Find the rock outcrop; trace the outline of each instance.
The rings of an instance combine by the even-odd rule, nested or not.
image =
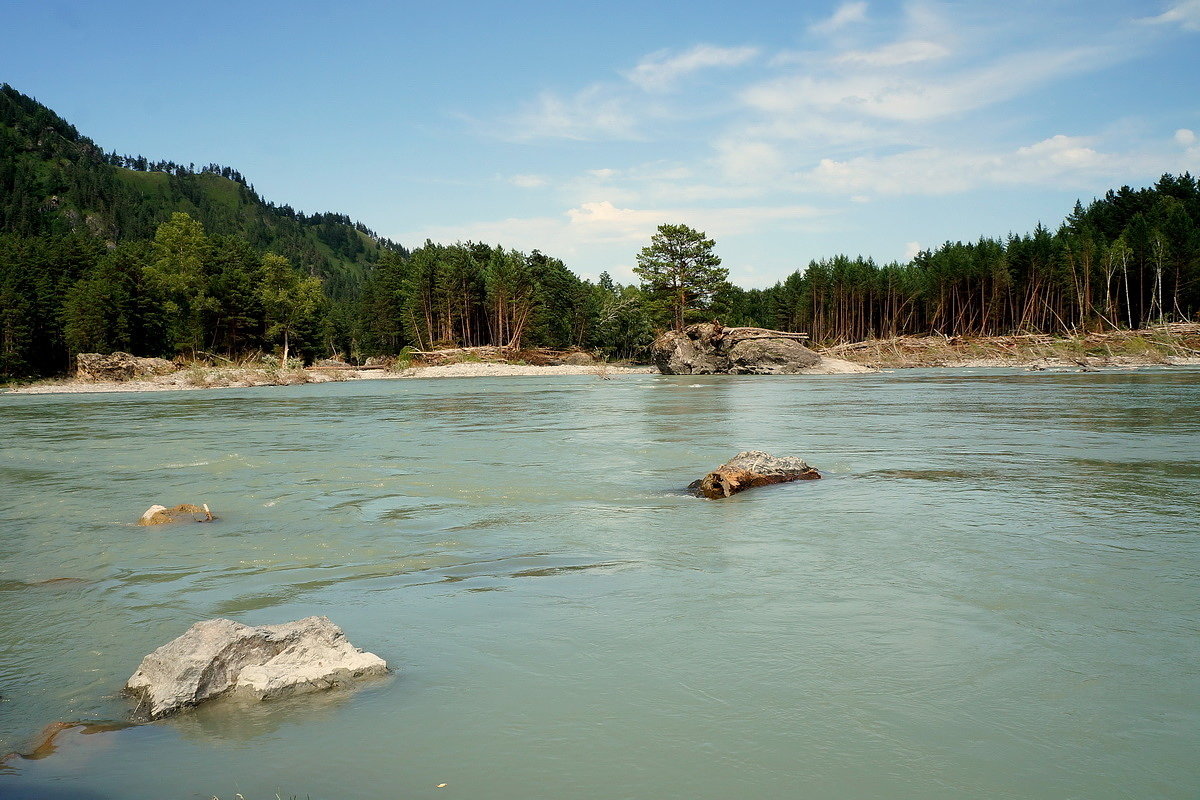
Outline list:
[[[798,480],[820,479],[818,471],[798,457],[775,457],[761,451],[743,451],[727,462],[688,486],[697,495],[711,499],[720,499],[750,488]]]
[[[715,323],[689,325],[682,331],[668,331],[656,339],[652,346],[652,357],[662,374],[799,374],[820,367],[822,356],[803,345],[804,335],[751,327],[727,328]]]
[[[567,354],[562,360],[562,364],[573,366],[587,366],[597,363],[595,357],[585,351],[578,351]]]
[[[199,506],[188,504],[183,504],[168,508],[161,505],[154,505],[147,509],[138,521],[138,526],[147,526],[172,523],[181,521],[202,522],[211,522],[216,518],[207,505]]]
[[[283,624],[252,627],[223,618],[198,622],[180,637],[147,655],[125,686],[125,692],[139,700],[135,715],[158,719],[231,691],[262,700],[324,690],[362,678],[387,673],[385,660],[352,646],[341,629],[325,617],[311,617]]]
[[[119,351],[110,354],[88,353],[81,353],[76,356],[76,374],[79,379],[93,381],[116,382],[147,378],[177,372],[178,366],[172,362],[161,358],[143,358]]]

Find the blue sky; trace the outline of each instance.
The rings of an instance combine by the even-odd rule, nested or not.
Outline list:
[[[629,282],[637,251],[662,222],[685,222],[712,235],[734,283],[767,286],[810,260],[843,252],[893,261],[940,242],[1027,231],[1039,220],[1055,226],[1078,198],[1089,199],[1116,185],[1148,185],[1164,172],[1200,171],[1200,0],[970,3],[888,2],[596,3],[223,3],[49,2],[0,4],[0,78],[52,107],[106,149],[186,162],[227,164],[245,173],[265,197],[306,211],[342,211],[404,244],[472,239],[554,254],[587,278],[606,270]]]

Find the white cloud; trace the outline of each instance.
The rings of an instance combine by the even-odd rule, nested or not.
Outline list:
[[[510,177],[509,182],[515,186],[522,188],[536,188],[545,186],[548,182],[543,176],[532,174],[518,174]]]
[[[742,93],[742,100],[750,107],[768,114],[804,112],[875,118],[906,122],[925,121],[960,114],[1013,98],[1041,84],[1095,67],[1111,59],[1110,51],[1099,46],[1014,54],[972,71],[935,79],[922,79],[894,69],[883,69],[855,74],[835,73],[819,76],[808,74],[790,75],[751,86]]]
[[[511,121],[508,127],[508,138],[523,140],[543,138],[558,138],[578,140],[609,139],[637,139],[635,117],[624,99],[604,85],[594,84],[565,99],[552,92],[543,92],[537,100]]]
[[[741,183],[776,179],[783,165],[783,160],[777,148],[767,142],[727,139],[716,142],[717,160],[723,173],[728,180]]]
[[[1183,129],[1181,128],[1175,132],[1174,139],[1177,143],[1186,147],[1193,145],[1196,141],[1196,134],[1191,129]]]
[[[917,40],[896,42],[870,51],[847,51],[835,57],[834,62],[838,64],[859,65],[871,67],[888,67],[912,64],[942,59],[951,54],[949,48],[936,42]]]
[[[922,248],[919,242],[912,241],[906,243],[903,259],[905,261],[911,261],[921,252]]]
[[[536,248],[555,256],[566,259],[586,253],[591,257],[593,248],[606,248],[612,252],[628,254],[647,241],[659,225],[665,223],[683,223],[699,229],[716,238],[811,224],[830,212],[810,205],[636,208],[618,206],[607,199],[582,203],[565,211],[557,217],[512,218],[454,226],[436,226],[403,234],[398,239],[402,241],[480,241],[528,250]]]
[[[866,21],[867,2],[845,2],[838,7],[830,17],[809,27],[811,32],[822,35],[827,35],[854,23]]]
[[[1184,30],[1193,31],[1200,31],[1200,0],[1184,0],[1177,3],[1161,14],[1153,17],[1144,18],[1138,21],[1148,24],[1179,24]]]
[[[699,43],[683,53],[672,56],[665,50],[645,56],[632,70],[624,74],[630,81],[647,91],[664,91],[670,88],[681,78],[702,69],[717,67],[736,67],[756,57],[759,52],[757,47],[734,47],[726,48]]]
[[[1008,185],[1035,185],[1083,188],[1099,182],[1124,180],[1133,175],[1159,174],[1186,166],[1176,157],[1163,153],[1133,151],[1122,153],[1102,152],[1093,147],[1089,138],[1057,135],[1033,144],[1006,151],[963,151],[935,147],[915,149],[887,156],[860,156],[843,160],[824,158],[813,168],[792,176],[792,189],[843,194],[908,195],[934,195],[960,193],[985,186]]]

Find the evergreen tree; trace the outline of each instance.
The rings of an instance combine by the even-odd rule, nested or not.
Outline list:
[[[720,267],[721,259],[712,251],[716,243],[703,234],[685,225],[664,224],[659,226],[649,245],[643,248],[637,257],[638,266],[633,270],[642,280],[643,288],[666,303],[675,330],[682,330],[689,309],[703,308],[728,278],[728,270]]]
[[[262,259],[262,279],[259,292],[267,323],[267,337],[276,340],[282,338],[281,367],[286,367],[292,337],[306,326],[313,327],[312,318],[319,309],[323,296],[320,280],[316,276],[301,277],[286,258],[269,252]]]

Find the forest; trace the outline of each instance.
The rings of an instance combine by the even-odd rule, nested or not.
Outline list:
[[[43,105],[6,85],[0,87],[0,377],[14,379],[67,373],[77,352],[124,350],[139,355],[205,357],[288,350],[305,361],[334,356],[351,360],[447,346],[584,347],[618,359],[638,359],[658,331],[687,321],[706,320],[807,332],[817,344],[910,334],[979,335],[1143,327],[1160,321],[1192,319],[1200,308],[1200,187],[1191,175],[1164,175],[1152,188],[1121,188],[1075,208],[1054,231],[1038,223],[1031,233],[943,244],[904,263],[877,264],[869,259],[842,255],[812,261],[769,289],[743,289],[729,284],[715,268],[690,286],[668,290],[650,280],[623,286],[604,274],[595,282],[580,278],[553,256],[476,242],[424,245],[410,250],[337,213],[308,214],[263,200],[239,171],[214,164],[199,167],[104,151]]]

